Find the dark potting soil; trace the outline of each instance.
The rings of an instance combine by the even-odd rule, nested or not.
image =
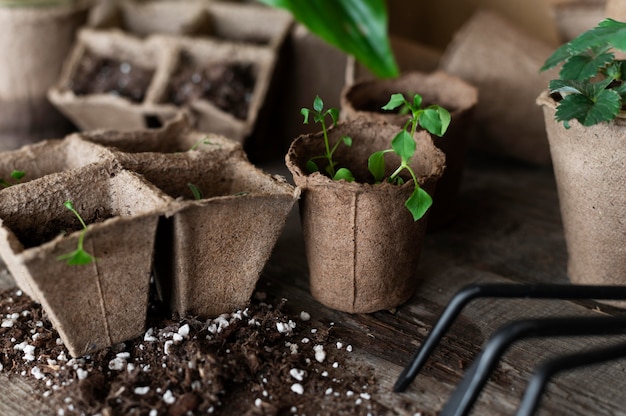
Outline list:
[[[222,110],[241,120],[246,120],[256,80],[253,64],[249,63],[212,63],[208,65],[202,65],[192,58],[189,54],[183,53],[177,71],[170,79],[167,91],[167,100],[177,106],[184,106],[195,100],[202,99],[209,101]]]
[[[376,415],[395,413],[376,400],[377,390],[376,381],[369,370],[347,363],[353,348],[334,335],[332,323],[318,327],[313,326],[308,315],[290,316],[285,312],[285,300],[274,305],[267,303],[263,292],[257,292],[248,308],[205,321],[189,318],[172,320],[160,309],[153,307],[144,336],[82,358],[71,358],[39,305],[18,290],[0,292],[0,307],[2,311],[0,330],[0,371],[9,376],[27,378],[34,387],[34,400],[43,401],[55,410],[55,414],[72,415],[90,414],[113,415],[188,415],[211,414],[236,415]]]
[[[100,56],[87,52],[80,61],[74,75],[67,86],[77,95],[99,94],[103,93],[122,96],[136,103],[142,103],[154,73],[154,69],[143,68],[128,62]]]

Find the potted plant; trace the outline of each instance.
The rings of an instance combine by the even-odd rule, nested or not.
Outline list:
[[[434,144],[446,154],[446,170],[438,182],[433,205],[428,222],[430,228],[443,225],[452,220],[456,214],[458,190],[460,186],[469,140],[469,132],[472,126],[473,112],[478,100],[477,89],[457,77],[448,74],[442,71],[436,71],[432,73],[408,72],[396,78],[386,79],[365,79],[344,87],[341,96],[341,119],[352,119],[363,117],[374,120],[382,120],[403,126],[411,115],[394,111],[383,110],[384,105],[392,94],[400,91],[405,94],[417,92],[421,95],[424,103],[437,103],[450,110],[452,121],[444,136],[434,139]]]
[[[0,114],[0,150],[10,150],[39,140],[63,136],[72,130],[73,126],[49,103],[46,97],[47,90],[56,80],[61,70],[63,62],[70,50],[76,30],[86,22],[90,0],[1,0],[0,5],[0,47],[3,64],[0,73],[0,97],[2,97],[2,110]]]
[[[558,78],[550,82],[548,91],[544,91],[536,101],[543,109],[560,204],[568,253],[568,274],[573,283],[620,284],[626,271],[626,253],[623,248],[626,231],[626,194],[622,191],[626,180],[624,168],[626,164],[626,122],[623,117],[624,101],[626,94],[626,61],[616,58],[615,51],[626,51],[624,36],[626,23],[606,19],[593,28],[558,48],[547,60],[541,69],[546,70],[562,64]]]
[[[352,313],[366,313],[395,307],[412,296],[417,287],[416,268],[426,224],[425,215],[432,201],[430,196],[444,168],[444,155],[433,143],[427,130],[416,131],[420,111],[413,117],[409,131],[389,123],[359,120],[337,123],[337,109],[324,109],[322,100],[316,97],[312,109],[302,109],[307,123],[310,116],[323,127],[321,133],[299,136],[292,144],[286,157],[286,162],[297,186],[302,189],[300,211],[310,276],[310,289],[313,296],[326,306]],[[446,114],[438,109],[428,111],[440,133],[447,128]],[[409,103],[401,94],[393,97],[386,107],[391,109],[406,105],[416,108],[420,106],[416,99]],[[326,128],[326,119],[332,120],[332,128]]]

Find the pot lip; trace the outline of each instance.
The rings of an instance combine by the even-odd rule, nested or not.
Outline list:
[[[558,104],[551,96],[550,92],[548,89],[544,89],[539,95],[536,99],[536,104],[540,106],[545,106],[553,109],[557,109],[556,108]]]

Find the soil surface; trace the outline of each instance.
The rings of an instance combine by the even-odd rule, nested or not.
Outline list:
[[[94,55],[87,52],[80,61],[74,75],[67,86],[77,95],[102,94],[102,93],[122,96],[136,103],[143,102],[155,70],[140,67],[129,62]]]
[[[334,335],[334,323],[314,328],[310,315],[305,311],[294,317],[285,313],[287,299],[274,304],[268,303],[264,292],[257,292],[247,308],[204,321],[191,318],[171,319],[165,311],[153,302],[145,335],[91,355],[79,358],[71,358],[41,307],[16,288],[0,293],[1,322],[0,329],[0,370],[11,377],[26,377],[36,388],[35,399],[49,403],[59,415],[186,415],[209,414],[240,415],[370,415],[387,414],[389,409],[376,401],[376,381],[369,370],[346,364],[353,347]]]
[[[177,106],[184,106],[195,100],[203,99],[211,102],[219,108],[239,119],[243,120],[247,119],[248,111],[256,81],[253,64],[249,63],[214,63],[203,65],[187,54],[183,53],[177,70],[170,79],[167,91],[167,100]]]

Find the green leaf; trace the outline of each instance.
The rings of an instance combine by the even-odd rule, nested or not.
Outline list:
[[[429,132],[440,137],[444,135],[450,123],[451,119],[450,113],[442,107],[435,105],[429,107],[422,112],[419,117],[419,122],[421,126]]]
[[[557,121],[568,121],[576,118],[583,126],[590,126],[605,121],[609,121],[614,119],[620,111],[621,103],[620,96],[617,92],[610,90],[602,90],[597,95],[594,100],[588,96],[579,94],[571,94],[564,97],[557,107],[556,116]]]
[[[347,147],[351,147],[353,143],[352,138],[349,136],[342,136],[342,138],[341,138],[345,146],[346,145]]]
[[[416,149],[416,145],[415,141],[411,135],[406,130],[402,130],[396,135],[392,141],[391,145],[394,152],[404,161],[408,161],[413,155]]]
[[[407,103],[402,93],[396,93],[391,95],[390,100],[381,108],[384,110],[393,110]]]
[[[313,104],[313,108],[317,113],[321,113],[323,109],[324,105],[322,100],[317,94],[316,97],[315,96]]]
[[[333,124],[333,126],[337,124],[339,116],[339,112],[338,109],[333,107],[333,108],[328,109],[327,113],[331,116]]]
[[[413,217],[414,221],[417,221],[423,217],[432,204],[432,199],[429,194],[416,184],[416,188],[412,194],[405,203],[406,208],[410,211]]]
[[[338,169],[334,177],[333,176],[333,180],[344,180],[348,182],[353,182],[355,179],[352,173],[349,169],[345,168],[342,168]]]
[[[13,170],[11,174],[9,175],[14,179],[19,181],[27,174],[23,171],[17,170]]]
[[[582,94],[584,89],[585,89],[584,84],[575,80],[562,80],[559,79],[555,80],[551,80],[549,83],[549,89],[551,93],[560,93],[564,96],[568,94]]]
[[[330,44],[353,56],[360,62],[367,67],[377,76],[383,78],[396,77],[399,71],[392,52],[388,36],[386,0],[317,0],[313,1],[301,0],[260,0],[265,4],[289,10],[295,18],[312,32]]]
[[[422,96],[418,94],[415,94],[413,98],[413,109],[414,111],[421,108],[422,104]]]
[[[66,264],[71,265],[86,265],[91,263],[95,261],[95,258],[84,250],[79,248],[69,253],[64,254],[57,257],[57,260],[62,261],[66,261]]]
[[[626,51],[626,23],[620,22],[613,19],[607,18],[600,22],[596,27],[584,32],[569,42],[569,49],[571,54],[579,54],[591,48],[612,47],[622,51]]]
[[[306,167],[307,173],[311,174],[312,173],[320,171],[318,166],[314,161],[310,160],[309,159],[306,163]]]
[[[196,185],[192,183],[188,183],[187,185],[191,192],[195,200],[199,200],[203,199],[202,193]]]
[[[612,61],[614,57],[614,53],[603,53],[598,55],[584,54],[574,56],[567,60],[561,69],[559,75],[561,79],[576,80],[585,80],[593,77],[598,74],[600,69],[605,67],[608,63]]]
[[[380,182],[383,178],[385,173],[385,167],[384,154],[387,152],[384,150],[372,153],[368,159],[368,168],[370,172],[373,176],[376,182]]]
[[[307,108],[301,108],[300,112],[304,117],[303,125],[304,124],[308,124],[309,122],[309,118],[310,110]]]

